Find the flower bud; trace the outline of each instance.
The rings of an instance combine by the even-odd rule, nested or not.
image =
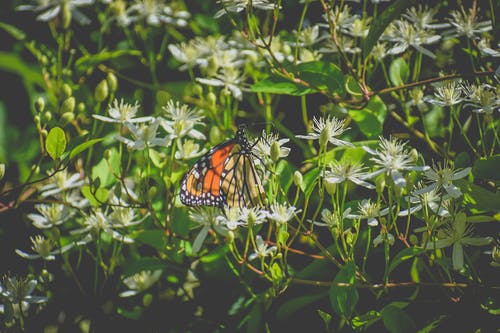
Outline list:
[[[149,201],[153,201],[153,200],[155,197],[157,193],[157,188],[156,186],[152,186],[148,189],[147,193],[147,197]]]
[[[215,107],[217,101],[217,97],[216,96],[213,92],[209,92],[207,95],[207,100],[210,106],[211,107]]]
[[[63,2],[62,13],[62,21],[63,27],[64,29],[68,29],[71,23],[72,16],[71,12],[70,3],[69,1],[65,1]]]
[[[410,150],[409,157],[410,157],[412,161],[416,162],[418,159],[419,155],[418,151],[414,148]]]
[[[63,114],[69,112],[69,113],[73,113],[75,108],[76,102],[74,97],[72,96],[68,98],[62,103],[60,110],[60,113]]]
[[[43,98],[39,96],[35,102],[35,108],[37,112],[43,112],[45,106],[45,102]]]
[[[53,279],[53,274],[51,274],[48,270],[44,269],[42,269],[42,270],[39,277],[40,281],[42,284],[46,284],[50,283]]]
[[[108,97],[109,91],[109,89],[108,84],[106,80],[102,80],[97,86],[95,89],[94,96],[96,100],[96,101],[101,102],[106,101],[104,100]]]
[[[194,84],[192,88],[193,93],[196,95],[201,96],[203,93],[203,87],[199,84]]]
[[[227,243],[232,243],[234,240],[235,236],[233,231],[232,230],[228,230],[226,235],[226,239]]]
[[[279,160],[280,156],[280,146],[278,142],[276,141],[274,141],[271,146],[270,149],[270,155],[271,159],[273,162],[277,162]]]
[[[325,189],[329,195],[334,195],[336,193],[337,185],[336,183],[332,183],[325,181],[324,180],[324,185]]]
[[[78,103],[76,108],[78,113],[84,113],[85,111],[85,104],[82,102],[80,102]]]
[[[222,141],[222,134],[220,130],[217,126],[212,126],[209,133],[209,137],[210,143],[215,144],[221,141]]]
[[[43,137],[47,137],[48,133],[49,132],[45,129],[43,129],[39,132],[41,133]]]
[[[4,163],[0,163],[0,180],[4,177],[5,173],[5,165]]]
[[[50,111],[46,111],[43,115],[43,118],[45,122],[49,122],[52,118],[52,113]]]
[[[418,245],[419,243],[418,238],[415,234],[411,234],[409,237],[409,240],[410,244],[414,245]]]
[[[72,112],[66,112],[62,114],[61,119],[62,125],[64,126],[74,121],[75,117],[75,114]]]
[[[34,121],[37,126],[41,125],[40,124],[40,115],[36,114],[34,117]]]
[[[112,155],[112,151],[108,149],[107,148],[104,152],[104,158],[109,161],[111,159]]]
[[[72,90],[70,86],[66,83],[65,83],[62,88],[62,91],[64,98],[67,98],[72,96]]]
[[[300,171],[297,170],[293,175],[293,182],[296,187],[301,188],[303,180],[303,177]]]
[[[110,92],[115,92],[117,89],[117,78],[113,73],[109,72],[107,75],[106,79],[109,89]]]
[[[142,302],[145,307],[149,307],[153,300],[153,295],[152,297],[151,293],[146,293],[143,297]]]
[[[325,126],[322,130],[320,134],[319,142],[320,146],[320,151],[326,151],[326,148],[330,138],[331,134],[330,128],[327,126]]]

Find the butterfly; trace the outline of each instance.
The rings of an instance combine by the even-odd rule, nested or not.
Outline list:
[[[252,150],[254,145],[247,140],[245,125],[240,125],[234,137],[214,147],[198,160],[194,165],[183,177],[180,184],[180,198],[182,203],[189,206],[201,206],[201,205],[222,207],[227,206],[240,208],[247,207],[262,206],[266,204],[266,197],[260,176],[256,169],[254,161],[255,155]]]

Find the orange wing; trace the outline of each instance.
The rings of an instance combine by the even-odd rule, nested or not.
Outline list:
[[[226,202],[225,194],[221,190],[222,179],[225,162],[230,155],[237,142],[233,139],[223,143],[211,149],[208,153],[201,157],[199,161],[186,173],[181,181],[180,199],[185,205],[194,206],[204,205],[213,206],[223,206]]]

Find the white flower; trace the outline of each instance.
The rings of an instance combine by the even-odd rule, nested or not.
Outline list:
[[[412,7],[407,9],[406,13],[401,16],[407,19],[411,22],[416,25],[417,29],[438,29],[450,27],[450,23],[434,23],[435,21],[434,17],[438,11],[437,7],[433,8],[429,8],[426,6],[419,5],[418,7]]]
[[[341,215],[335,211],[331,211],[326,208],[324,208],[321,212],[321,221],[323,222],[312,221],[308,220],[311,222],[315,225],[327,227],[331,229],[335,228],[340,225],[340,220],[342,219],[349,218],[351,210],[351,208],[347,208]]]
[[[314,140],[320,140],[320,145],[325,144],[329,142],[334,145],[339,146],[353,146],[353,144],[347,141],[336,138],[341,135],[350,128],[345,128],[345,121],[346,120],[328,116],[327,118],[313,118],[313,131],[307,135],[298,135],[295,137],[300,138]]]
[[[453,180],[457,180],[466,177],[470,172],[472,168],[468,167],[458,171],[455,171],[453,167],[449,165],[449,162],[444,162],[449,166],[444,166],[440,164],[436,164],[430,169],[425,171],[425,175],[426,179],[432,183],[423,188],[413,193],[416,195],[436,190],[444,189],[449,196],[453,198],[457,198],[462,195],[461,191],[452,183]]]
[[[187,105],[170,100],[163,108],[164,112],[164,118],[160,118],[162,128],[168,133],[167,140],[169,142],[175,139],[180,139],[186,136],[196,139],[201,140],[205,139],[205,135],[193,127],[204,124],[202,121],[203,117],[198,109],[192,109]]]
[[[196,78],[196,81],[202,84],[218,87],[224,87],[223,91],[227,94],[231,94],[235,98],[241,101],[243,97],[243,93],[245,76],[241,74],[237,68],[226,67],[222,67],[219,73],[215,74],[213,78]]]
[[[196,158],[201,156],[207,151],[204,147],[201,151],[199,144],[195,143],[195,141],[190,139],[185,139],[187,140],[177,140],[177,150],[175,153],[175,158],[178,160],[183,160]]]
[[[241,219],[241,212],[239,208],[237,207],[233,207],[225,206],[224,209],[224,215],[221,215],[217,216],[216,220],[222,225],[226,226],[229,230],[236,230],[239,226],[243,226],[247,224]]]
[[[429,103],[434,104],[440,106],[451,106],[459,103],[463,101],[462,90],[460,82],[454,80],[450,80],[438,85],[435,87],[434,98],[429,96],[424,97],[423,100]]]
[[[115,123],[119,123],[123,124],[126,122],[134,123],[143,122],[147,122],[155,119],[152,117],[144,117],[134,118],[139,109],[140,105],[136,102],[134,105],[127,103],[126,104],[122,98],[118,104],[118,99],[114,99],[113,105],[109,105],[108,110],[109,117],[98,115],[93,115],[94,118],[105,122]]]
[[[211,229],[215,230],[219,234],[224,236],[227,234],[227,230],[221,224],[221,219],[219,218],[218,209],[214,207],[209,207],[199,206],[201,207],[196,207],[189,212],[189,216],[192,221],[198,224],[201,229],[193,242],[192,247],[192,253],[195,254],[199,252],[204,241],[208,234]]]
[[[388,242],[388,244],[392,246],[395,242],[395,240],[394,236],[390,233],[380,233],[373,241],[373,246],[375,247],[383,243],[384,242]]]
[[[471,107],[472,111],[477,113],[488,114],[492,114],[496,111],[500,111],[500,99],[495,88],[487,84],[482,84],[480,85],[464,83],[462,86],[462,89],[465,94],[464,100],[468,103],[464,103],[464,107]]]
[[[216,13],[214,17],[218,18],[222,16],[227,12],[238,13],[248,8],[250,5],[255,8],[263,10],[274,10],[275,4],[267,0],[219,0],[216,2],[222,4],[224,8],[220,10]]]
[[[37,235],[30,238],[32,245],[31,249],[36,253],[34,254],[29,254],[17,249],[15,251],[18,255],[26,259],[34,260],[41,258],[44,260],[54,260],[56,254],[62,254],[70,249],[74,246],[73,242],[59,249],[52,250],[55,244],[51,239],[47,239],[41,235]]]
[[[370,28],[370,24],[372,19],[371,17],[367,17],[365,18],[357,18],[353,21],[351,25],[344,27],[341,28],[341,31],[346,34],[352,37],[366,38],[368,34]]]
[[[453,268],[457,270],[461,269],[464,264],[463,251],[464,253],[464,246],[480,246],[487,245],[494,240],[490,237],[473,237],[473,228],[471,224],[467,222],[467,217],[465,213],[461,212],[449,218],[442,228],[437,232],[437,239],[426,244],[425,249],[439,249],[451,246],[453,246],[452,256]]]
[[[415,160],[407,149],[405,149],[406,142],[402,142],[394,138],[387,139],[380,137],[379,145],[380,149],[378,150],[374,150],[365,146],[362,148],[370,154],[376,156],[369,159],[382,168],[366,176],[366,178],[370,178],[384,172],[389,176],[390,175],[396,186],[401,187],[406,186],[406,180],[400,171],[424,171],[430,168],[427,166],[420,167],[415,165]]]
[[[42,21],[49,21],[53,19],[62,12],[63,6],[67,5],[70,11],[72,19],[74,19],[79,23],[83,25],[89,24],[91,22],[89,18],[82,13],[77,7],[85,6],[93,4],[95,0],[33,0],[31,5],[22,5],[17,7],[16,10],[27,11],[42,12],[38,17],[37,15],[37,20]]]
[[[325,181],[331,184],[337,184],[345,182],[349,180],[358,185],[370,189],[374,189],[375,186],[363,180],[367,178],[367,174],[363,170],[364,168],[359,164],[350,160],[343,159],[340,161],[334,161],[330,163],[329,168],[325,173],[324,177]]]
[[[419,188],[413,191],[410,196],[404,199],[409,203],[409,208],[405,210],[401,210],[397,216],[406,216],[411,215],[421,210],[425,207],[429,207],[431,211],[439,216],[448,216],[449,212],[446,207],[447,204],[450,199],[449,195],[444,195],[438,192],[437,188],[431,189],[430,191],[422,192],[424,185],[420,184]]]
[[[240,211],[240,216],[241,220],[245,223],[246,226],[252,227],[256,225],[264,223],[268,215],[267,211],[257,207],[253,207],[249,208],[247,207],[243,207]]]
[[[23,311],[26,311],[29,307],[30,304],[37,304],[47,302],[49,298],[42,296],[35,296],[31,295],[35,289],[38,283],[35,279],[30,280],[29,278],[21,278],[14,276],[4,276],[3,280],[0,284],[0,293],[2,300],[5,300],[11,303],[11,305],[21,304]],[[5,312],[4,307],[0,304],[0,313]]]
[[[74,215],[76,211],[71,209],[67,206],[63,204],[57,203],[52,203],[48,204],[41,204],[35,205],[35,209],[37,210],[39,214],[30,213],[26,216],[32,221],[34,226],[40,229],[50,228],[56,226],[60,225],[66,221]]]
[[[456,10],[450,12],[452,17],[449,20],[454,29],[446,32],[447,38],[459,37],[460,36],[465,36],[470,39],[477,39],[476,34],[480,34],[492,30],[492,24],[491,20],[480,22],[478,22],[479,18],[477,11],[473,14],[471,13],[472,9],[471,8],[469,13],[466,13],[464,8],[461,6],[460,11]]]
[[[318,51],[322,53],[339,53],[339,47],[342,52],[352,54],[356,54],[361,52],[361,48],[356,45],[355,39],[349,36],[343,35],[339,35],[337,38],[337,44],[333,43],[335,42],[330,37]],[[329,38],[329,35],[325,36]],[[338,48],[337,46],[338,43]]]
[[[137,126],[127,121],[124,123],[130,132],[134,140],[129,139],[117,134],[116,139],[126,144],[129,149],[136,150],[144,150],[145,148],[149,148],[159,146],[167,147],[169,142],[166,138],[160,138],[156,137],[158,128],[162,120],[160,118],[156,118],[153,122],[141,124]]]
[[[262,158],[267,166],[275,159],[274,163],[279,159],[286,157],[289,155],[291,148],[283,146],[290,141],[287,138],[279,139],[279,135],[271,133],[268,134],[263,131],[261,136],[256,143],[253,150],[256,155],[260,157],[256,162],[262,162],[261,160]]]
[[[367,219],[367,224],[370,226],[377,226],[379,223],[378,218],[387,215],[389,212],[389,207],[382,209],[378,203],[372,203],[370,199],[363,199],[358,205],[358,210],[359,214],[348,214],[345,218],[354,219]]]
[[[208,64],[208,60],[204,57],[206,56],[200,46],[200,39],[195,39],[188,42],[183,42],[177,45],[175,44],[169,44],[168,47],[169,50],[176,60],[183,64],[183,65],[179,67],[180,70],[184,70],[198,66],[205,68]]]
[[[395,43],[395,44],[392,48],[388,50],[388,53],[393,54],[399,54],[407,50],[410,46],[414,48],[418,51],[434,59],[436,55],[422,46],[423,45],[432,44],[440,40],[442,36],[434,35],[432,30],[423,29],[412,23],[405,20],[395,20],[388,28],[386,34],[382,36],[385,39]]]
[[[47,174],[54,174],[48,179],[49,183],[45,185],[40,188],[41,196],[43,198],[50,196],[57,195],[62,193],[71,189],[78,188],[86,183],[81,179],[81,175],[77,173],[70,175],[66,169],[59,171],[49,170]]]
[[[265,243],[260,235],[257,235],[255,238],[256,247],[254,253],[250,254],[248,259],[251,261],[257,258],[261,258],[262,259],[266,257],[275,253],[277,249],[276,245],[269,248],[268,249],[268,244]]]
[[[130,21],[135,22],[144,19],[146,23],[153,26],[157,26],[162,23],[171,24],[179,27],[183,27],[187,25],[187,21],[190,17],[189,13],[185,11],[175,11],[161,0],[136,0],[134,4],[130,6],[127,10],[128,15],[130,15]]]
[[[152,271],[148,270],[144,270],[140,272],[124,278],[123,283],[130,289],[125,291],[124,291],[119,294],[120,297],[130,297],[136,295],[141,292],[149,288],[158,281],[162,274],[162,270],[158,270]]]
[[[135,241],[127,236],[117,231],[117,229],[122,229],[139,224],[147,217],[147,215],[138,220],[134,220],[136,214],[132,212],[130,208],[122,207],[113,207],[113,210],[110,214],[97,210],[84,217],[82,228],[71,231],[71,234],[84,234],[80,242],[81,243],[85,243],[93,239],[98,239],[101,232],[105,232],[110,235],[115,239],[124,243],[132,243]]]
[[[296,208],[297,207],[291,206],[287,206],[286,204],[274,203],[270,206],[270,210],[271,211],[267,212],[267,217],[271,220],[275,221],[278,225],[285,224],[291,220],[294,216],[301,211]]]

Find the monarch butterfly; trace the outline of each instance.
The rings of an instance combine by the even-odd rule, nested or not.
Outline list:
[[[194,165],[181,179],[180,198],[182,203],[189,206],[198,206],[202,205],[223,207],[225,205],[232,207],[246,207],[263,206],[267,201],[260,177],[257,171],[253,160],[254,154],[252,150],[253,146],[247,139],[244,125],[240,125],[234,137],[214,147],[197,161]]]

